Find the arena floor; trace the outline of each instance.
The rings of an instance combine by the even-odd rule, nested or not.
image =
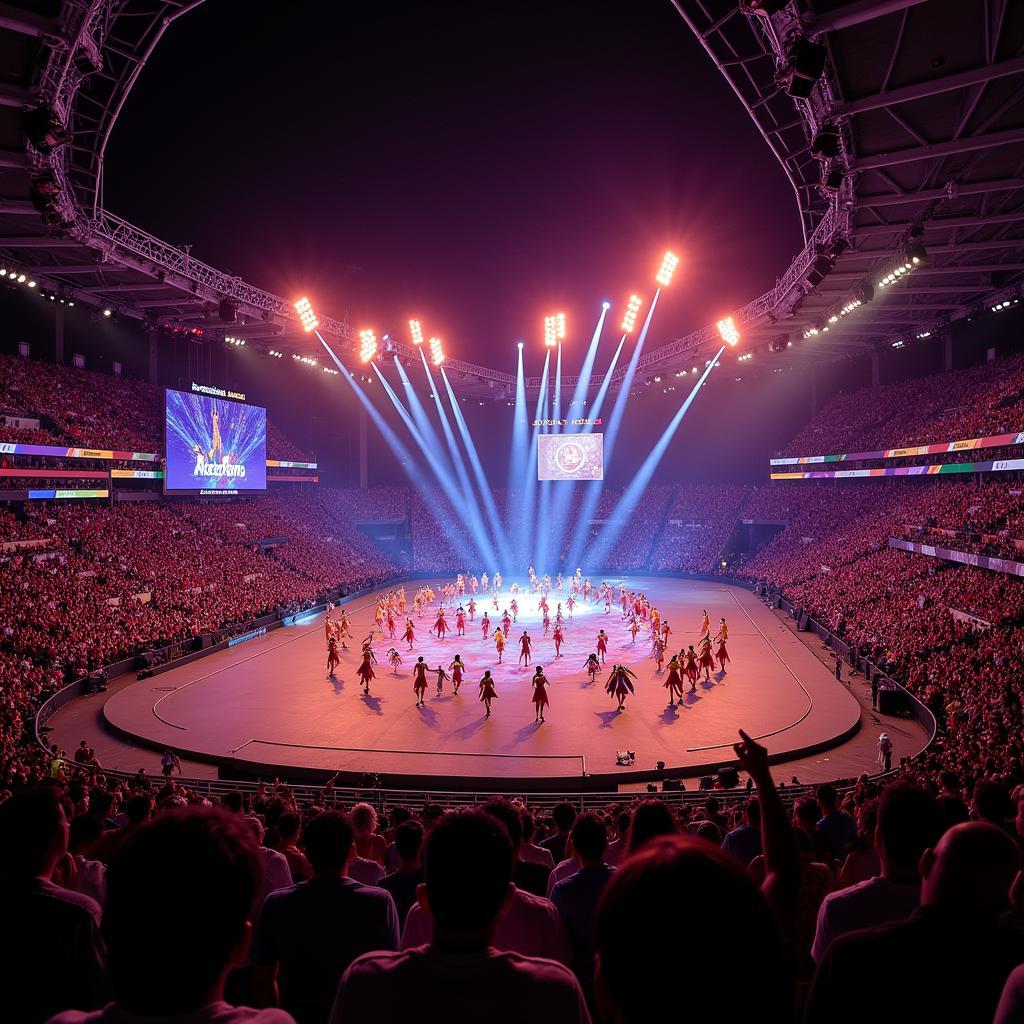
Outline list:
[[[121,687],[106,700],[102,712],[109,727],[143,745],[170,746],[188,756],[237,771],[272,776],[292,768],[341,773],[343,781],[371,771],[393,785],[478,786],[512,784],[526,787],[607,786],[653,777],[657,762],[688,776],[729,763],[739,727],[763,741],[773,757],[798,758],[842,742],[858,729],[861,705],[802,640],[748,591],[721,583],[625,576],[626,586],[648,592],[670,624],[675,645],[695,642],[704,607],[715,624],[723,614],[729,622],[731,663],[726,673],[712,673],[681,706],[667,707],[667,694],[641,634],[635,647],[618,612],[580,603],[567,626],[562,658],[554,659],[552,640],[544,638],[534,597],[522,594],[513,639],[525,628],[534,639],[534,667],[517,666],[518,643],[510,644],[499,666],[492,640],[482,641],[479,620],[467,625],[467,636],[439,641],[428,633],[433,615],[417,620],[416,650],[405,652],[406,643],[395,641],[405,660],[396,678],[383,660],[390,642],[376,639],[377,675],[366,698],[355,675],[356,655],[345,654],[335,680],[326,677],[323,621],[319,615],[150,679]],[[582,667],[602,626],[610,635],[608,661],[625,663],[637,674],[636,691],[620,714],[603,688],[604,677],[591,687]],[[440,698],[429,687],[424,709],[415,707],[410,666],[420,654],[432,666],[449,663],[460,652],[469,669],[459,696],[452,695],[450,682]],[[535,724],[529,679],[539,663],[552,683],[546,723]],[[357,641],[373,627],[373,594],[354,599],[349,612]],[[490,667],[499,697],[488,720],[477,697],[477,681]],[[617,767],[615,754],[624,749],[637,754],[633,767]]]

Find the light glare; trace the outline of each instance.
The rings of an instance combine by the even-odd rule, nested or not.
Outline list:
[[[718,321],[717,326],[722,339],[731,346],[735,346],[740,341],[740,335],[732,317],[728,316]]]
[[[294,305],[297,312],[304,331],[308,333],[316,329],[319,325],[319,321],[310,302],[307,297],[301,297]]]
[[[659,285],[668,286],[671,282],[675,270],[680,259],[670,251],[667,251],[664,256],[659,270],[656,276],[656,281]]]

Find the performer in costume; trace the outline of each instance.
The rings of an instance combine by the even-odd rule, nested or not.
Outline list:
[[[727,651],[725,639],[719,639],[716,654],[717,659],[719,663],[719,668],[722,673],[726,672],[725,663],[731,660]]]
[[[560,647],[564,641],[564,635],[560,624],[556,624],[552,637],[556,653],[556,658],[561,657]]]
[[[461,655],[457,654],[449,667],[453,684],[453,695],[457,695],[463,678],[463,674],[465,670],[465,666],[461,659]]]
[[[541,666],[537,666],[532,682],[533,690],[533,701],[535,705],[536,716],[534,721],[541,722],[545,722],[544,710],[549,704],[547,689],[549,682],[544,674]]]
[[[606,692],[617,699],[618,705],[616,710],[621,711],[625,710],[625,700],[628,694],[636,693],[631,679],[635,679],[635,675],[623,665],[614,665],[606,685]]]
[[[695,692],[696,688],[696,682],[699,675],[698,661],[693,645],[690,644],[685,654],[683,669],[684,673],[691,683],[690,692]]]
[[[324,620],[325,634],[325,638],[328,643],[335,637],[335,626],[332,620],[330,611],[328,611],[325,616]]]
[[[424,706],[424,702],[423,698],[427,687],[426,674],[428,668],[421,655],[414,666],[414,691],[417,697],[416,706]]]
[[[607,649],[608,637],[605,631],[601,629],[598,634],[596,644],[597,653],[600,658],[602,665],[605,662]]]
[[[335,634],[341,641],[342,650],[349,650],[344,640],[345,636],[352,637],[352,633],[346,609],[342,607],[339,618],[335,626]]]
[[[415,635],[415,627],[412,619],[408,618],[406,622],[406,627],[402,637],[408,642],[408,650],[413,650]]]
[[[654,638],[654,649],[651,656],[656,660],[657,667],[656,671],[661,673],[664,663],[665,646],[659,635]]]
[[[594,685],[598,673],[600,669],[600,663],[597,657],[596,653],[591,653],[584,666],[585,670],[589,676],[589,685]]]
[[[500,627],[494,631],[494,639],[498,656],[499,663],[501,663],[503,659],[503,652],[505,645],[505,637]]]
[[[720,627],[714,639],[727,642],[729,637],[728,626],[724,617],[720,618]]]
[[[465,636],[465,611],[460,604],[456,612],[456,630],[457,636]]]
[[[394,675],[398,676],[398,668],[402,663],[403,660],[400,655],[393,646],[387,653],[387,658],[392,667]]]
[[[337,641],[332,635],[328,641],[327,668],[328,676],[332,678],[335,676],[335,670],[340,662]]]
[[[467,607],[468,609],[469,620],[473,621],[475,613],[476,608],[476,604],[475,600],[471,597]]]
[[[481,621],[482,635],[485,641],[488,637],[490,625],[490,620],[486,611],[485,611],[482,617]]]
[[[682,681],[682,665],[678,656],[674,656],[668,664],[668,676],[664,684],[669,692],[669,699],[668,706],[672,706],[675,698],[678,698],[678,703],[683,704]]]
[[[714,666],[714,657],[712,651],[712,646],[710,637],[706,635],[700,640],[700,652],[698,658],[698,666],[705,671],[705,680],[710,681],[710,671]]]
[[[525,665],[528,666],[530,662],[532,642],[527,632],[525,630],[520,638],[521,652],[519,658],[519,663],[523,664],[525,658]]]
[[[706,608],[703,613],[703,617],[699,633],[702,637],[708,634],[710,630],[710,620]]]
[[[395,639],[395,631],[396,625],[392,611],[390,607],[388,607],[386,619],[386,623],[389,633],[389,639]]]
[[[448,674],[442,665],[439,665],[436,670],[436,674],[437,688],[436,692],[438,697],[442,697],[443,683],[444,681],[449,678]]]
[[[508,610],[505,610],[501,618],[501,625],[506,636],[510,635],[511,627],[513,621]]]
[[[490,717],[491,713],[491,701],[498,696],[494,689],[493,682],[490,671],[486,670],[481,680],[479,686],[479,700],[485,703],[486,713],[486,717]]]
[[[364,695],[369,695],[369,681],[375,677],[372,665],[373,652],[364,647],[362,662],[357,670],[357,674],[362,681],[364,688]]]
[[[513,599],[510,605],[510,609],[512,616],[513,623],[517,622],[519,607],[517,601]]]
[[[569,615],[569,619],[572,620],[573,616],[573,610],[576,604],[574,597],[570,594],[569,598],[567,599],[566,604]]]
[[[447,630],[447,623],[443,607],[439,609],[434,626],[430,632],[435,633],[440,640],[444,641]]]

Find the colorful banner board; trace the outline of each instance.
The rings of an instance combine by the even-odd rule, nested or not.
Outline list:
[[[770,473],[770,479],[775,480],[840,479],[859,479],[863,478],[961,474],[995,472],[1007,472],[1024,470],[1024,459],[1010,459],[965,463],[933,464],[921,466],[872,468],[871,469],[789,472]]]
[[[874,451],[823,455],[771,458],[770,466],[786,466],[838,462],[908,458],[926,455],[945,454],[991,447],[1000,447],[1024,444],[1024,431],[1017,433],[1011,433],[918,446],[913,446]]]

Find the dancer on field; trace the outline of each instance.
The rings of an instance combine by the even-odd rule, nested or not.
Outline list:
[[[598,634],[596,642],[596,651],[603,665],[605,663],[608,643],[608,636],[602,628]]]
[[[488,638],[491,622],[486,610],[485,610],[481,620],[480,621],[483,639],[485,640]]]
[[[530,664],[532,641],[527,632],[524,631],[520,639],[521,650],[519,658],[519,663],[527,666]]]
[[[589,674],[589,685],[594,685],[597,676],[600,670],[601,666],[596,653],[591,653],[584,666],[585,671]]]
[[[392,647],[387,653],[387,661],[391,664],[393,671],[393,675],[398,676],[398,667],[402,664],[403,660],[396,648]]]
[[[626,697],[635,692],[632,680],[636,678],[634,674],[623,665],[614,665],[605,687],[607,693],[617,699],[617,711],[624,711]]]
[[[406,623],[406,627],[402,637],[407,641],[409,651],[413,650],[415,635],[415,629],[413,621],[411,618],[407,618]]]
[[[689,645],[683,660],[683,670],[684,674],[690,681],[690,693],[695,692],[696,688],[696,684],[699,674],[698,659],[693,645]]]
[[[459,691],[465,670],[465,666],[461,658],[461,655],[457,654],[449,667],[453,684],[453,695],[457,695]]]
[[[544,674],[542,666],[537,666],[532,682],[533,690],[533,699],[536,714],[535,721],[543,723],[545,721],[544,714],[545,708],[549,705],[549,701],[547,693],[547,688],[550,684],[547,678]]]
[[[679,705],[683,703],[682,679],[682,664],[677,656],[673,656],[668,665],[668,676],[664,684],[669,692],[669,697],[668,706],[672,706],[677,697]]]
[[[333,635],[328,639],[327,668],[328,677],[334,678],[336,669],[340,662],[340,656],[337,641]]]
[[[712,651],[712,642],[709,636],[705,635],[700,642],[700,649],[698,657],[698,667],[704,670],[705,676],[705,681],[710,681],[710,672],[714,665],[714,657]]]
[[[556,654],[556,658],[562,657],[560,647],[564,641],[564,635],[560,624],[555,626],[552,636]]]
[[[421,655],[414,666],[414,691],[416,695],[416,706],[420,707],[424,706],[424,696],[427,686],[427,682],[426,675],[428,668]]]
[[[366,646],[363,651],[363,656],[361,664],[357,670],[357,674],[361,680],[364,688],[364,696],[369,695],[369,681],[375,677],[373,669],[373,662],[375,659],[371,650]]]
[[[500,627],[494,631],[494,639],[498,657],[498,662],[502,664],[503,658],[503,653],[505,645],[505,637]]]
[[[479,686],[479,700],[485,703],[486,713],[486,717],[491,717],[491,701],[498,696],[494,689],[493,681],[490,671],[486,670],[481,680]]]

